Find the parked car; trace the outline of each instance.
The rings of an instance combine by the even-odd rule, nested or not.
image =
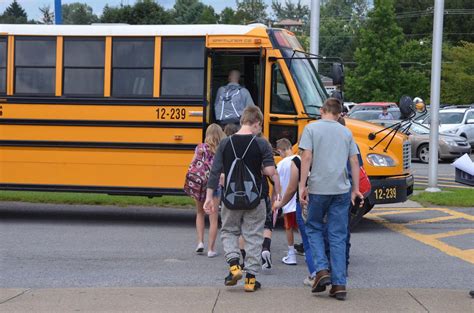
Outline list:
[[[360,103],[353,106],[349,113],[352,113],[357,111],[366,110],[379,110],[381,111],[383,107],[394,108],[398,108],[397,104],[392,102],[367,102],[363,103]]]
[[[411,145],[411,153],[412,159],[417,159],[424,163],[429,163],[429,137],[430,129],[423,125],[413,122],[409,129],[409,138]],[[470,154],[471,147],[464,137],[450,134],[439,134],[439,141],[438,150],[439,158],[446,161],[454,159],[461,156],[466,153]],[[386,120],[371,120],[370,122],[378,124],[386,127],[394,124],[400,121]]]
[[[377,120],[382,112],[382,107],[373,107],[369,109],[351,111],[348,113],[348,117],[355,119],[367,121],[372,120]],[[388,108],[388,112],[393,116],[394,120],[396,120],[400,119],[401,115],[401,113],[397,106],[396,108],[391,107],[393,108]]]
[[[440,133],[444,133],[453,135],[457,135],[466,138],[470,144],[473,149],[474,147],[474,105],[468,105],[464,106],[451,106],[443,107],[439,112],[439,129]],[[426,125],[430,125],[430,116],[428,116],[423,120],[422,124]]]
[[[357,106],[357,103],[351,102],[344,102],[343,104],[347,109],[349,112],[356,104]]]

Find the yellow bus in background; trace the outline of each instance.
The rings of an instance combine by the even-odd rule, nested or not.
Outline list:
[[[242,83],[250,92],[254,101],[264,111],[265,121],[262,132],[272,143],[285,136],[295,145],[306,124],[315,120],[327,95],[313,64],[292,33],[279,29],[269,29],[262,25],[164,25],[142,26],[116,25],[69,26],[65,25],[0,25],[0,189],[86,192],[156,196],[167,194],[181,194],[186,171],[196,145],[202,141],[206,127],[214,121],[213,105],[218,87],[226,84],[229,69],[239,69],[242,74]],[[413,178],[410,172],[410,145],[405,135],[399,134],[388,144],[390,138],[375,147],[376,140],[369,140],[369,133],[380,130],[379,126],[346,118],[347,126],[352,132],[360,148],[365,167],[371,179],[373,189],[368,210],[373,204],[405,201],[413,189]]]

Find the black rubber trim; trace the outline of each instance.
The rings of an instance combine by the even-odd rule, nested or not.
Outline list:
[[[118,149],[163,150],[194,150],[196,146],[195,144],[171,144],[149,143],[135,143],[113,142],[83,142],[61,141],[37,141],[15,140],[0,140],[0,146],[34,147],[43,147],[66,148],[95,148]]]
[[[0,125],[32,125],[55,126],[87,126],[110,127],[134,127],[157,128],[195,128],[202,129],[202,122],[181,122],[175,121],[165,122],[157,122],[145,121],[141,122],[135,121],[112,121],[100,120],[96,121],[88,120],[71,120],[49,119],[4,119],[0,118]]]
[[[131,187],[100,186],[88,186],[66,185],[19,184],[0,184],[0,190],[12,190],[45,191],[55,192],[59,191],[64,192],[98,193],[104,193],[114,195],[126,195],[149,196],[174,195],[185,195],[183,189],[161,188]]]
[[[371,192],[368,198],[371,204],[379,204],[398,203],[403,202],[407,200],[409,195],[413,192],[414,179],[413,175],[406,175],[408,176],[389,177],[385,177],[369,176],[372,188],[372,191],[378,188],[397,188],[397,195],[395,199],[388,199],[380,200],[375,198],[374,192]]]
[[[6,96],[2,96],[0,100],[1,103],[22,104],[42,104],[61,105],[65,104],[70,105],[92,105],[127,106],[203,106],[205,102],[201,99],[191,98],[134,98],[116,98],[112,97],[106,98],[101,97],[99,98],[86,98],[40,97],[28,97]]]

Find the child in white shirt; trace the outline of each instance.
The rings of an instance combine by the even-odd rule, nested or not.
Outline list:
[[[297,265],[296,256],[296,252],[294,246],[294,230],[298,228],[296,217],[296,193],[291,200],[284,206],[282,208],[284,216],[284,222],[288,244],[288,252],[286,256],[282,258],[282,262],[288,265]],[[279,154],[283,159],[277,164],[277,171],[279,175],[282,192],[284,195],[290,181],[292,158],[297,157],[293,154],[291,142],[287,138],[283,138],[277,141],[277,150]]]

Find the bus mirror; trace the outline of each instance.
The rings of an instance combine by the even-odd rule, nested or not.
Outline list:
[[[332,66],[332,74],[333,84],[336,85],[343,85],[344,83],[344,78],[343,65],[340,63],[333,63]]]
[[[401,118],[404,119],[408,119],[414,116],[415,112],[415,109],[412,98],[408,96],[402,96],[399,103],[399,107],[401,114]]]

